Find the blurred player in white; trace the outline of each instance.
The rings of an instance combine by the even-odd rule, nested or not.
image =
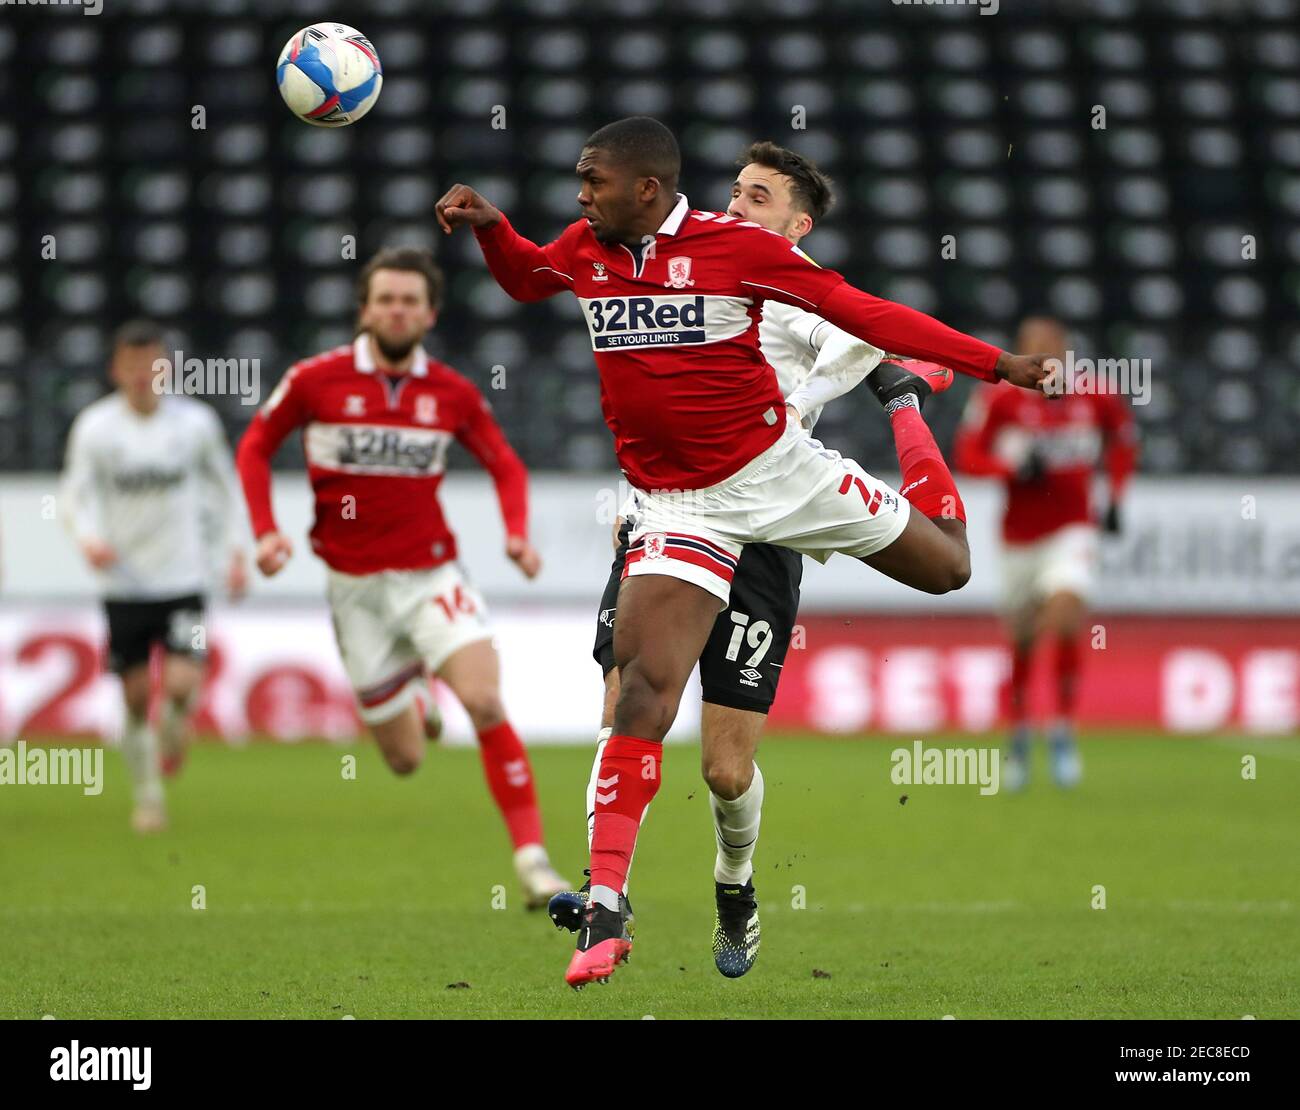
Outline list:
[[[231,455],[219,419],[211,406],[184,396],[164,395],[156,364],[167,365],[160,328],[144,320],[124,324],[115,335],[110,372],[116,391],[83,409],[71,426],[62,489],[62,516],[100,582],[109,631],[109,665],[122,679],[126,713],[122,745],[134,791],[133,827],[141,833],[159,831],[167,824],[160,772],[175,774],[184,759],[186,722],[200,685],[206,641],[204,612],[213,552],[224,553],[226,589],[233,598],[243,595],[247,581],[245,554],[236,543],[237,497]],[[161,712],[157,731],[148,718],[152,689],[150,659],[155,647],[161,650]]]
[[[328,566],[328,596],[338,646],[365,721],[392,771],[405,776],[420,766],[427,739],[436,739],[442,725],[425,682],[433,674],[446,683],[467,711],[477,736],[487,782],[514,844],[514,865],[530,909],[569,885],[549,865],[530,762],[501,701],[498,658],[483,599],[458,562],[456,543],[437,498],[452,440],[465,446],[493,477],[506,529],[506,553],[529,579],[540,570],[540,558],[527,538],[527,472],[495,421],[485,399],[470,381],[424,352],[420,342],[437,319],[443,276],[427,251],[389,247],[367,262],[360,279],[358,333],[355,342],[291,366],[248,429],[239,446],[238,464],[257,542],[257,565],[266,576],[276,573],[292,553],[291,541],[278,530],[271,506],[270,460],[287,434],[301,428],[315,503],[312,548]]]
[[[1022,390],[987,385],[973,394],[954,448],[957,465],[968,473],[1002,478],[1008,491],[1003,526],[1003,605],[1013,652],[1007,707],[1013,732],[1003,782],[1013,791],[1027,785],[1030,767],[1029,689],[1034,648],[1043,640],[1053,645],[1054,711],[1048,732],[1053,780],[1062,788],[1077,785],[1083,772],[1075,740],[1074,717],[1082,658],[1082,630],[1098,562],[1098,523],[1107,533],[1120,531],[1119,501],[1138,459],[1132,412],[1121,397],[1101,392],[1052,398]],[[1022,322],[1016,349],[1047,352],[1064,362],[1068,340],[1064,325],[1050,318],[1032,317]],[[1110,494],[1104,511],[1094,514],[1090,489],[1098,463],[1105,463]]]

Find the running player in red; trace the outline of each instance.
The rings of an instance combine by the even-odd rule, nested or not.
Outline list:
[[[618,905],[642,817],[659,788],[662,741],[720,610],[726,607],[739,555],[747,543],[774,543],[826,561],[834,553],[848,554],[912,587],[939,594],[962,586],[969,577],[968,549],[856,463],[822,447],[787,416],[775,373],[762,357],[757,336],[763,301],[772,299],[805,307],[846,331],[893,353],[936,362],[990,381],[1002,378],[1033,388],[1045,378],[1041,356],[1012,356],[922,314],[851,288],[838,273],[818,267],[781,235],[723,213],[693,210],[676,188],[681,159],[673,133],[653,118],[635,117],[602,127],[588,141],[578,162],[580,219],[544,249],[517,234],[501,212],[468,186],[454,185],[435,206],[442,229],[471,225],[494,277],[515,299],[532,300],[572,291],[582,304],[601,378],[602,406],[621,466],[635,492],[636,526],[630,537],[614,642],[621,687],[612,735],[602,756],[592,840],[591,901],[566,978],[572,987],[607,978],[629,950]],[[903,483],[924,482],[942,498],[945,479],[937,467],[923,465]]]
[[[456,544],[437,499],[451,440],[465,445],[494,479],[507,535],[506,552],[528,579],[539,573],[540,559],[527,537],[527,474],[473,383],[424,353],[420,340],[436,322],[443,278],[427,251],[390,247],[373,257],[360,274],[358,335],[354,343],[297,363],[288,370],[241,440],[237,461],[257,541],[257,564],[264,575],[275,575],[292,553],[292,544],[277,528],[271,505],[270,460],[288,433],[301,428],[316,508],[311,547],[328,565],[328,596],[338,646],[365,720],[391,769],[404,776],[419,767],[427,738],[435,740],[441,723],[423,680],[434,674],[451,688],[475,726],[488,785],[513,841],[515,867],[529,908],[537,908],[569,884],[549,865],[529,759],[504,710],[499,691],[499,663],[484,603],[457,561]]]
[[[1128,405],[1117,395],[1097,392],[1052,400],[1020,390],[986,387],[973,394],[954,448],[956,465],[970,474],[998,477],[1006,483],[1007,499],[1002,531],[1004,611],[1013,650],[1007,709],[1013,731],[1003,780],[1008,789],[1017,790],[1027,785],[1030,766],[1029,683],[1034,646],[1045,639],[1053,646],[1055,712],[1049,731],[1052,776],[1060,787],[1073,787],[1081,779],[1082,768],[1074,738],[1074,714],[1082,655],[1081,633],[1098,557],[1098,529],[1091,505],[1090,488],[1094,472],[1103,458],[1109,481],[1109,502],[1100,516],[1101,527],[1112,533],[1120,531],[1119,502],[1138,459],[1134,425]],[[1068,334],[1053,318],[1029,318],[1022,323],[1017,341],[1019,350],[1044,350],[1064,362]]]

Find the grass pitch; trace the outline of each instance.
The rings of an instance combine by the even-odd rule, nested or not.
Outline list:
[[[1174,740],[1122,735],[1084,743],[1085,784],[1068,795],[1050,786],[1041,750],[1028,793],[981,797],[974,786],[894,786],[889,753],[909,740],[768,739],[759,753],[768,787],[755,879],[764,931],[760,959],[746,979],[725,981],[711,965],[713,834],[695,746],[669,747],[663,787],[647,819],[631,879],[638,926],[633,958],[608,984],[573,993],[561,980],[573,943],[543,916],[522,912],[506,839],[472,750],[434,750],[414,777],[397,780],[370,746],[256,744],[242,751],[200,744],[169,793],[172,829],[144,840],[128,830],[129,801],[120,756],[107,752],[105,793],[86,798],[77,787],[0,786],[0,1018],[207,1017],[944,1017],[1300,1017],[1300,742],[1263,739]],[[554,861],[578,882],[585,862],[583,799],[590,747],[532,751]],[[1242,756],[1257,756],[1257,779],[1242,779]],[[357,756],[356,780],[341,775],[346,754]]]

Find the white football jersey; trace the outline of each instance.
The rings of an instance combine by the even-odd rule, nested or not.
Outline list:
[[[843,331],[817,315],[778,301],[764,301],[759,328],[759,340],[763,356],[776,371],[781,392],[800,414],[805,428],[812,429],[825,403],[853,389],[884,357],[883,351]]]
[[[214,556],[223,562],[235,544],[238,499],[232,458],[220,421],[211,406],[184,396],[164,396],[154,414],[138,414],[118,392],[90,404],[77,416],[70,431],[59,507],[60,515],[76,539],[96,538],[105,542],[116,552],[117,561],[100,575],[103,596],[115,600],[156,600],[209,590]]]

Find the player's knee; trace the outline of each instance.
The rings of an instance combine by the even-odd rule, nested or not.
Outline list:
[[[675,706],[670,695],[668,683],[656,681],[654,675],[634,663],[623,667],[621,674],[621,686],[615,714],[616,728],[647,739],[662,739],[675,715]]]
[[[968,553],[962,552],[954,561],[951,571],[949,590],[958,590],[962,588],[969,582],[971,575],[971,567]]]
[[[495,727],[505,721],[506,717],[504,706],[497,690],[488,689],[479,691],[467,691],[460,700],[477,733]]]
[[[738,764],[734,761],[705,756],[702,762],[702,775],[711,792],[718,797],[725,800],[735,800],[745,793],[752,778],[752,761],[747,765]]]
[[[400,776],[410,775],[418,769],[422,761],[422,752],[402,750],[391,750],[384,753],[387,764],[394,773]]]
[[[971,575],[971,569],[968,551],[955,547],[946,559],[936,562],[927,587],[927,592],[938,595],[961,589],[968,583]]]
[[[140,689],[127,686],[124,692],[124,699],[126,710],[129,716],[138,721],[144,720],[148,716],[150,697],[150,692],[148,688]]]

